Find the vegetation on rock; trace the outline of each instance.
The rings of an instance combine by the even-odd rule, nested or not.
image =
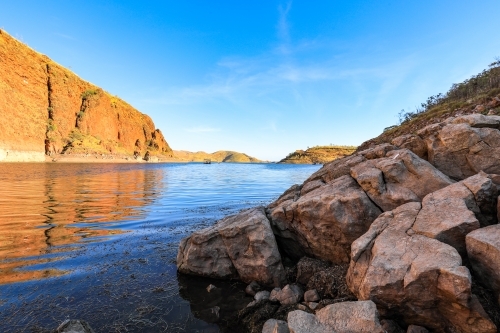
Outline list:
[[[279,163],[298,164],[312,164],[317,163],[322,164],[327,163],[340,158],[351,155],[355,151],[357,147],[353,146],[345,146],[332,145],[328,146],[317,146],[309,148],[306,150],[297,150],[289,154],[283,159],[279,161]]]

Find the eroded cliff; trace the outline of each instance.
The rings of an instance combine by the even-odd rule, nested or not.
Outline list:
[[[146,154],[172,156],[172,151],[160,130],[156,128],[151,118],[137,110],[119,98],[82,79],[67,69],[15,39],[0,29],[0,97],[0,114],[2,119],[0,123],[0,161],[44,161],[46,155],[63,154],[87,154],[94,153],[144,156]]]

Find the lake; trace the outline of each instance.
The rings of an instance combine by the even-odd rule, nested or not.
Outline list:
[[[243,292],[244,284],[177,275],[175,261],[179,241],[194,231],[212,225],[216,220],[249,207],[268,204],[293,184],[301,183],[321,166],[315,165],[248,164],[57,164],[13,164],[0,164],[0,332],[45,332],[56,327],[67,318],[86,320],[98,332],[224,332],[224,323],[214,324],[204,312],[208,305],[222,302],[230,309],[239,309],[251,300]],[[205,288],[210,282],[220,287],[218,295],[205,295]]]

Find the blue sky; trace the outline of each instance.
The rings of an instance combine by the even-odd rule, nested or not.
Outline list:
[[[480,72],[500,54],[499,21],[500,4],[499,0],[409,1],[241,1],[57,1],[20,0],[1,2],[0,27],[33,48],[72,70],[81,77],[124,99],[141,111],[150,115],[173,149],[197,151],[236,150],[267,160],[278,160],[297,149],[329,144],[356,145],[381,133],[384,128],[397,123],[400,109],[412,110],[429,96],[447,91],[450,86]]]

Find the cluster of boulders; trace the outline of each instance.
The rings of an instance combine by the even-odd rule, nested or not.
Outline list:
[[[182,273],[221,278],[237,278],[269,289],[255,291],[256,298],[250,308],[263,301],[298,304],[288,313],[287,324],[271,320],[263,328],[272,332],[303,332],[400,332],[403,328],[410,332],[496,332],[497,328],[478,298],[472,293],[473,277],[500,300],[500,229],[497,212],[500,177],[500,117],[473,114],[454,118],[428,126],[417,132],[396,138],[389,144],[381,144],[327,164],[300,185],[294,185],[269,206],[250,209],[224,219],[209,228],[196,232],[181,242],[177,259],[178,270]],[[289,263],[309,256],[333,265],[350,267],[342,277],[354,298],[320,306],[321,291],[339,283],[339,279],[333,280],[324,279],[312,289],[309,285],[314,275],[298,274],[293,285],[288,277]],[[358,321],[370,326],[370,330],[352,328]],[[301,302],[306,294],[313,298]]]

